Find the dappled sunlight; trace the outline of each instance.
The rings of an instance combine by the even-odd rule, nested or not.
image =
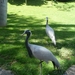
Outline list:
[[[49,22],[53,21],[54,22],[58,23],[62,24],[60,23],[65,24],[75,24],[75,19],[74,21],[75,15],[73,15],[75,11],[74,7],[75,7],[74,5],[73,7],[74,3],[72,6],[71,2],[70,4],[66,3],[59,3],[49,7],[46,6],[48,5],[44,6],[39,6],[41,7],[33,6],[25,6],[27,5],[18,6],[12,5],[8,3],[8,13],[13,14],[11,13],[18,14],[18,15],[23,17],[34,16],[34,18],[37,17],[38,19],[42,19],[43,18],[44,20],[47,15],[50,19]],[[73,9],[69,11],[66,10],[69,9]],[[64,10],[61,11],[62,7]],[[49,5],[51,5],[50,2]],[[67,6],[69,7],[66,7]],[[68,18],[70,19],[67,19]]]
[[[64,40],[68,41],[69,44],[69,41],[75,40],[75,36],[74,36],[71,38],[68,37]]]
[[[57,9],[57,8],[45,6],[37,6],[39,7],[33,6],[28,6],[22,5],[20,6],[12,5],[8,3],[8,11],[7,20],[8,22],[6,27],[0,28],[0,61],[0,66],[4,66],[8,68],[6,69],[12,69],[10,70],[14,71],[15,75],[36,75],[34,74],[38,75],[39,73],[39,66],[37,69],[37,67],[39,64],[39,60],[35,58],[30,59],[26,49],[25,44],[24,44],[26,36],[21,36],[21,35],[24,31],[28,29],[31,30],[32,34],[30,38],[29,37],[29,42],[32,44],[40,45],[45,47],[51,51],[58,60],[60,63],[60,64],[64,71],[71,65],[75,64],[75,46],[75,23],[74,19],[75,17],[73,11],[74,13],[74,10],[69,12],[67,11],[63,12],[63,11]],[[53,45],[51,39],[46,35],[45,28],[46,26],[45,21],[45,17],[48,16],[49,18],[49,26],[50,26],[54,29],[56,38],[56,46]],[[53,66],[51,62],[48,64],[47,65],[44,61],[43,65],[43,69],[44,75],[49,75],[47,74],[54,75],[55,75]],[[68,17],[65,16],[67,15]],[[52,9],[54,8],[54,10]],[[71,13],[72,11],[72,15]],[[57,72],[56,70],[55,72]],[[58,73],[56,74],[58,75]]]
[[[55,30],[62,31],[74,31],[75,29],[74,27],[68,27],[68,24],[67,27],[62,26],[64,27],[57,27],[57,29]]]
[[[62,47],[59,51],[59,53],[62,58],[66,58],[67,60],[67,58],[71,59],[72,58],[68,58],[72,55],[73,51],[70,49],[69,49]]]
[[[65,40],[67,44],[68,43],[69,45],[70,41],[75,40],[75,36],[74,35],[71,39],[71,37],[67,37],[62,39],[57,39],[57,42],[61,43],[65,43]]]

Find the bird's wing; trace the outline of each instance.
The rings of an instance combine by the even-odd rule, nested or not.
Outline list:
[[[46,25],[46,32],[49,37],[56,46],[55,34],[53,29],[48,25]]]
[[[51,38],[51,37],[55,36],[54,31],[48,24],[46,27],[46,31],[47,35]]]
[[[39,59],[40,60],[47,61],[45,62],[52,61],[56,58],[55,57],[52,53],[51,51],[46,48],[42,46],[30,44],[30,47],[34,56],[35,57]]]

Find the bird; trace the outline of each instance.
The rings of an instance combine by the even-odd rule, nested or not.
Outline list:
[[[30,30],[24,30],[24,31],[22,35],[26,34],[25,45],[27,49],[29,56],[30,57],[34,56],[36,58],[41,61],[40,62],[41,67],[42,67],[42,63],[44,60],[47,64],[49,61],[52,61],[54,68],[55,70],[55,68],[59,69],[60,65],[58,61],[51,51],[44,47],[39,45],[29,43],[28,41],[31,34],[32,34]]]
[[[50,39],[51,39],[54,44],[55,46],[56,44],[55,34],[53,28],[48,25],[48,17],[46,17],[46,33]]]

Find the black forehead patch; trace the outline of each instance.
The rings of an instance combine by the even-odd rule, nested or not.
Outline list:
[[[31,33],[31,31],[29,30],[25,30],[24,33]]]

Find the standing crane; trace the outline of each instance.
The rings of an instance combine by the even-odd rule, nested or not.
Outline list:
[[[44,47],[39,45],[31,44],[28,42],[29,38],[31,34],[31,31],[29,30],[25,30],[23,34],[22,35],[26,34],[25,45],[27,49],[29,55],[31,58],[32,55],[36,58],[40,60],[40,65],[41,67],[40,67],[42,71],[42,63],[44,61],[48,63],[50,61],[52,61],[54,68],[54,70],[56,66],[57,70],[60,66],[59,62],[58,61],[54,55],[53,55],[51,51]],[[42,75],[42,72],[40,70],[41,75]]]
[[[55,46],[56,44],[55,35],[54,31],[48,24],[48,17],[46,17],[46,33],[52,41],[54,44]]]

